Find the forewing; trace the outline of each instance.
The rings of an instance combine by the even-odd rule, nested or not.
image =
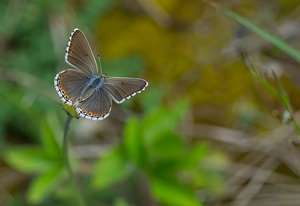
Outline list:
[[[109,116],[111,110],[112,102],[110,95],[103,88],[99,88],[101,89],[96,90],[92,95],[85,100],[79,103],[76,109],[77,113],[82,117],[93,120],[102,120]]]
[[[148,84],[148,82],[142,79],[137,78],[114,77],[105,79],[104,87],[109,93],[112,97],[116,103],[121,103],[133,96],[137,93],[144,91]]]
[[[86,37],[85,36],[80,30],[76,28],[71,34],[70,36],[70,40],[66,49],[65,61],[72,66],[79,69],[84,72],[90,75],[93,75],[98,73],[98,69],[96,61],[91,48]]]
[[[89,80],[90,79],[88,75],[79,70],[69,69],[71,70],[65,70],[61,72],[56,75],[54,81],[54,85],[62,101],[67,104],[72,105],[78,100],[83,89],[86,85]]]

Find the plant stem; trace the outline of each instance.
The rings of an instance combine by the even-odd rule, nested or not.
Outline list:
[[[254,24],[250,21],[230,10],[225,8],[218,4],[208,0],[201,0],[205,3],[219,11],[220,11],[227,16],[231,18],[240,24],[244,26],[254,32],[258,35],[270,42],[270,43],[278,48],[293,58],[298,62],[300,62],[300,53],[299,51],[295,49],[282,39],[268,32],[261,27],[258,26]]]
[[[65,166],[67,170],[70,181],[71,181],[76,193],[77,193],[77,197],[79,202],[79,205],[84,206],[86,206],[83,196],[76,182],[75,177],[70,164],[68,156],[68,140],[67,135],[69,128],[69,126],[71,122],[72,116],[68,114],[64,125],[63,145],[64,161]]]
[[[242,50],[239,51],[242,60],[251,73],[272,95],[281,101],[286,110],[290,115],[290,117],[293,123],[294,128],[299,139],[300,139],[300,128],[294,116],[294,113],[288,96],[286,92],[280,83],[280,82],[273,70],[272,72],[274,81],[276,85],[276,88],[264,77],[259,74],[259,73],[249,59],[246,53]]]

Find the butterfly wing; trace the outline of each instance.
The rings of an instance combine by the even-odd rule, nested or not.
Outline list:
[[[70,36],[70,40],[66,49],[65,61],[73,67],[77,68],[86,73],[90,75],[94,75],[98,73],[98,69],[96,61],[91,48],[86,37],[85,36],[80,30],[76,28],[71,34]]]
[[[93,120],[102,120],[109,116],[111,109],[112,105],[112,101],[110,96],[107,91],[106,91],[102,88],[97,89],[92,95],[85,100],[79,103],[76,109],[77,113],[82,117]]]
[[[54,80],[54,85],[62,101],[67,104],[72,105],[78,100],[82,91],[90,79],[90,77],[85,73],[79,70],[69,69],[70,70],[65,70],[57,74]]]
[[[136,78],[115,77],[114,77],[110,78],[106,78],[105,80],[104,87],[112,97],[116,103],[120,104],[121,103],[133,96],[137,93],[144,91],[148,84],[148,82],[142,79]]]

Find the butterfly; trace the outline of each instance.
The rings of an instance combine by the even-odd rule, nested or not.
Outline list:
[[[71,33],[66,51],[65,58],[66,62],[75,69],[69,69],[59,72],[54,79],[54,85],[60,97],[63,102],[74,107],[79,116],[93,120],[102,120],[109,116],[112,105],[112,100],[119,104],[130,98],[136,94],[144,91],[148,84],[148,81],[138,78],[116,77],[106,77],[102,72],[101,63],[99,58],[101,73],[98,75],[98,67],[91,48],[88,41],[83,32],[77,28]]]

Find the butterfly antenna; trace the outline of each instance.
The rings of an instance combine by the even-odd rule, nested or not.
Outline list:
[[[98,58],[99,62],[101,75],[104,74],[102,72],[102,68],[100,56],[98,53]]]

